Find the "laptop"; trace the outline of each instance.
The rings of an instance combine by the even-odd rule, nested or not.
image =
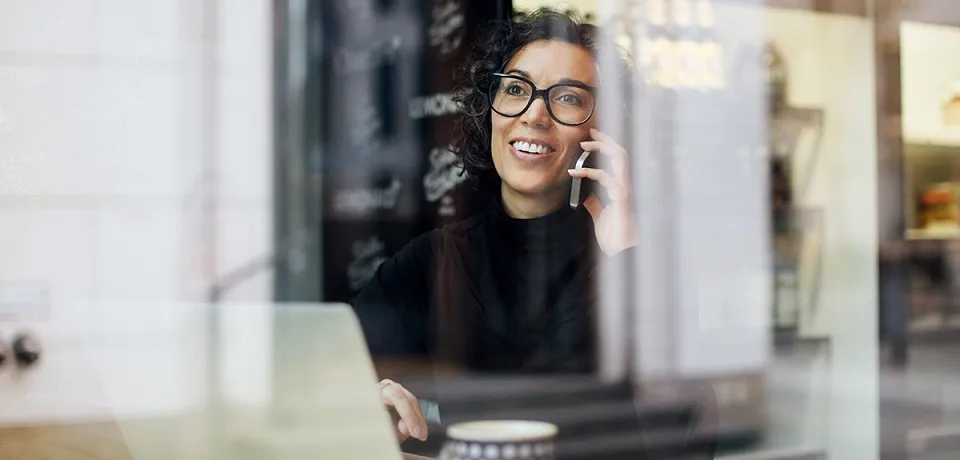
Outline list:
[[[164,302],[156,305],[98,304],[87,309],[93,331],[87,344],[91,373],[99,388],[100,399],[121,434],[119,442],[129,454],[122,457],[143,460],[182,458],[262,460],[309,458],[391,460],[407,459],[397,444],[390,416],[382,404],[377,376],[360,327],[351,307],[344,304],[288,304],[256,303],[209,305]]]
[[[265,454],[251,460],[264,460],[298,458],[399,460],[403,457],[395,437],[390,416],[383,408],[378,380],[359,324],[351,308],[344,304],[283,305],[273,310],[274,380],[273,422],[253,436],[260,439],[260,450]]]

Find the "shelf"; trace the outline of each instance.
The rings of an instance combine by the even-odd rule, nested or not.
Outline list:
[[[904,133],[903,138],[905,144],[909,144],[921,146],[930,146],[952,148],[960,147],[960,131],[956,131],[952,130],[942,132],[917,134],[911,133]]]
[[[955,343],[960,342],[960,328],[945,326],[938,328],[916,327],[909,328],[908,333],[909,339],[913,344]]]
[[[906,235],[906,240],[960,240],[960,228],[955,229],[908,229]]]

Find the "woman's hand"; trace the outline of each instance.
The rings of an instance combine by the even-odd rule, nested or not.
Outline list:
[[[580,145],[585,151],[598,152],[610,158],[613,174],[601,169],[586,168],[568,170],[571,176],[577,178],[586,178],[599,182],[606,190],[610,201],[605,207],[594,193],[582,203],[593,218],[598,245],[605,254],[612,255],[637,244],[637,232],[635,215],[632,202],[632,190],[629,178],[627,151],[606,134],[592,128],[590,132],[593,140],[583,141]]]
[[[416,397],[398,383],[388,379],[380,381],[381,394],[384,405],[390,413],[393,422],[398,443],[402,443],[412,436],[422,441],[427,439],[428,431],[427,424]]]

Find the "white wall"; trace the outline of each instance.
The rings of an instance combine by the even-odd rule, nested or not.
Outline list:
[[[951,97],[954,87],[960,80],[960,60],[946,56],[956,56],[960,51],[960,28],[909,22],[905,22],[900,24],[901,45],[902,125],[904,141],[908,143],[930,143],[946,145],[960,145],[960,127],[948,126],[944,124],[941,109],[944,102]]]
[[[829,337],[831,350],[829,386],[828,391],[829,402],[826,417],[829,436],[826,441],[830,458],[878,458],[878,371],[876,249],[876,139],[875,68],[873,46],[873,25],[870,19],[787,10],[767,9],[765,22],[767,36],[781,49],[787,60],[790,81],[789,98],[795,106],[824,108],[825,128],[819,160],[809,194],[798,199],[801,206],[821,209],[824,228],[823,275],[817,310],[802,311],[802,335]]]
[[[270,252],[271,243],[271,92],[270,3],[265,0],[221,1],[215,19],[205,23],[202,7],[212,2],[121,0],[35,1],[0,0],[0,254],[0,335],[6,337],[26,326],[37,333],[48,357],[26,378],[0,373],[0,399],[25,408],[1,413],[0,422],[36,418],[88,417],[105,397],[128,408],[162,411],[182,403],[198,382],[184,382],[197,362],[202,330],[200,318],[185,311],[157,312],[158,305],[201,300],[212,280]],[[227,294],[229,300],[267,300],[270,296],[270,274],[265,272]],[[14,287],[39,286],[46,290],[47,302],[21,301],[31,293],[12,294]],[[122,373],[126,389],[140,387],[138,394],[112,393],[105,381]],[[68,377],[88,383],[67,396],[64,389]],[[114,363],[84,353],[131,355]],[[204,205],[204,194],[213,190],[213,214]],[[95,371],[78,363],[95,359],[104,366]],[[205,38],[212,23],[218,32],[212,41]],[[166,397],[142,398],[153,390]],[[205,171],[205,163],[213,158],[215,168]],[[147,367],[146,355],[158,359]]]
[[[786,57],[789,77],[789,100],[793,106],[823,109],[825,119],[822,143],[810,188],[805,196],[797,197],[799,207],[821,210],[824,228],[823,277],[816,305],[801,312],[801,333],[810,336],[831,336],[850,323],[847,318],[856,311],[861,312],[858,321],[875,321],[876,313],[865,307],[851,306],[850,301],[874,305],[874,293],[867,289],[875,285],[875,279],[870,275],[875,269],[873,242],[876,222],[875,197],[876,130],[875,123],[873,37],[872,26],[868,20],[846,16],[786,10],[769,10],[767,16],[767,35]],[[795,166],[805,162],[808,158],[795,158]],[[869,329],[868,323],[859,323],[859,327]],[[815,295],[808,289],[803,296]]]

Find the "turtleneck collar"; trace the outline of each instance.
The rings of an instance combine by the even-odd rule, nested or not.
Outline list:
[[[572,250],[580,250],[592,239],[592,222],[584,209],[573,210],[568,206],[563,206],[559,209],[542,216],[526,219],[511,217],[504,208],[500,191],[491,194],[486,213],[500,241],[517,249],[549,249],[568,248]]]

